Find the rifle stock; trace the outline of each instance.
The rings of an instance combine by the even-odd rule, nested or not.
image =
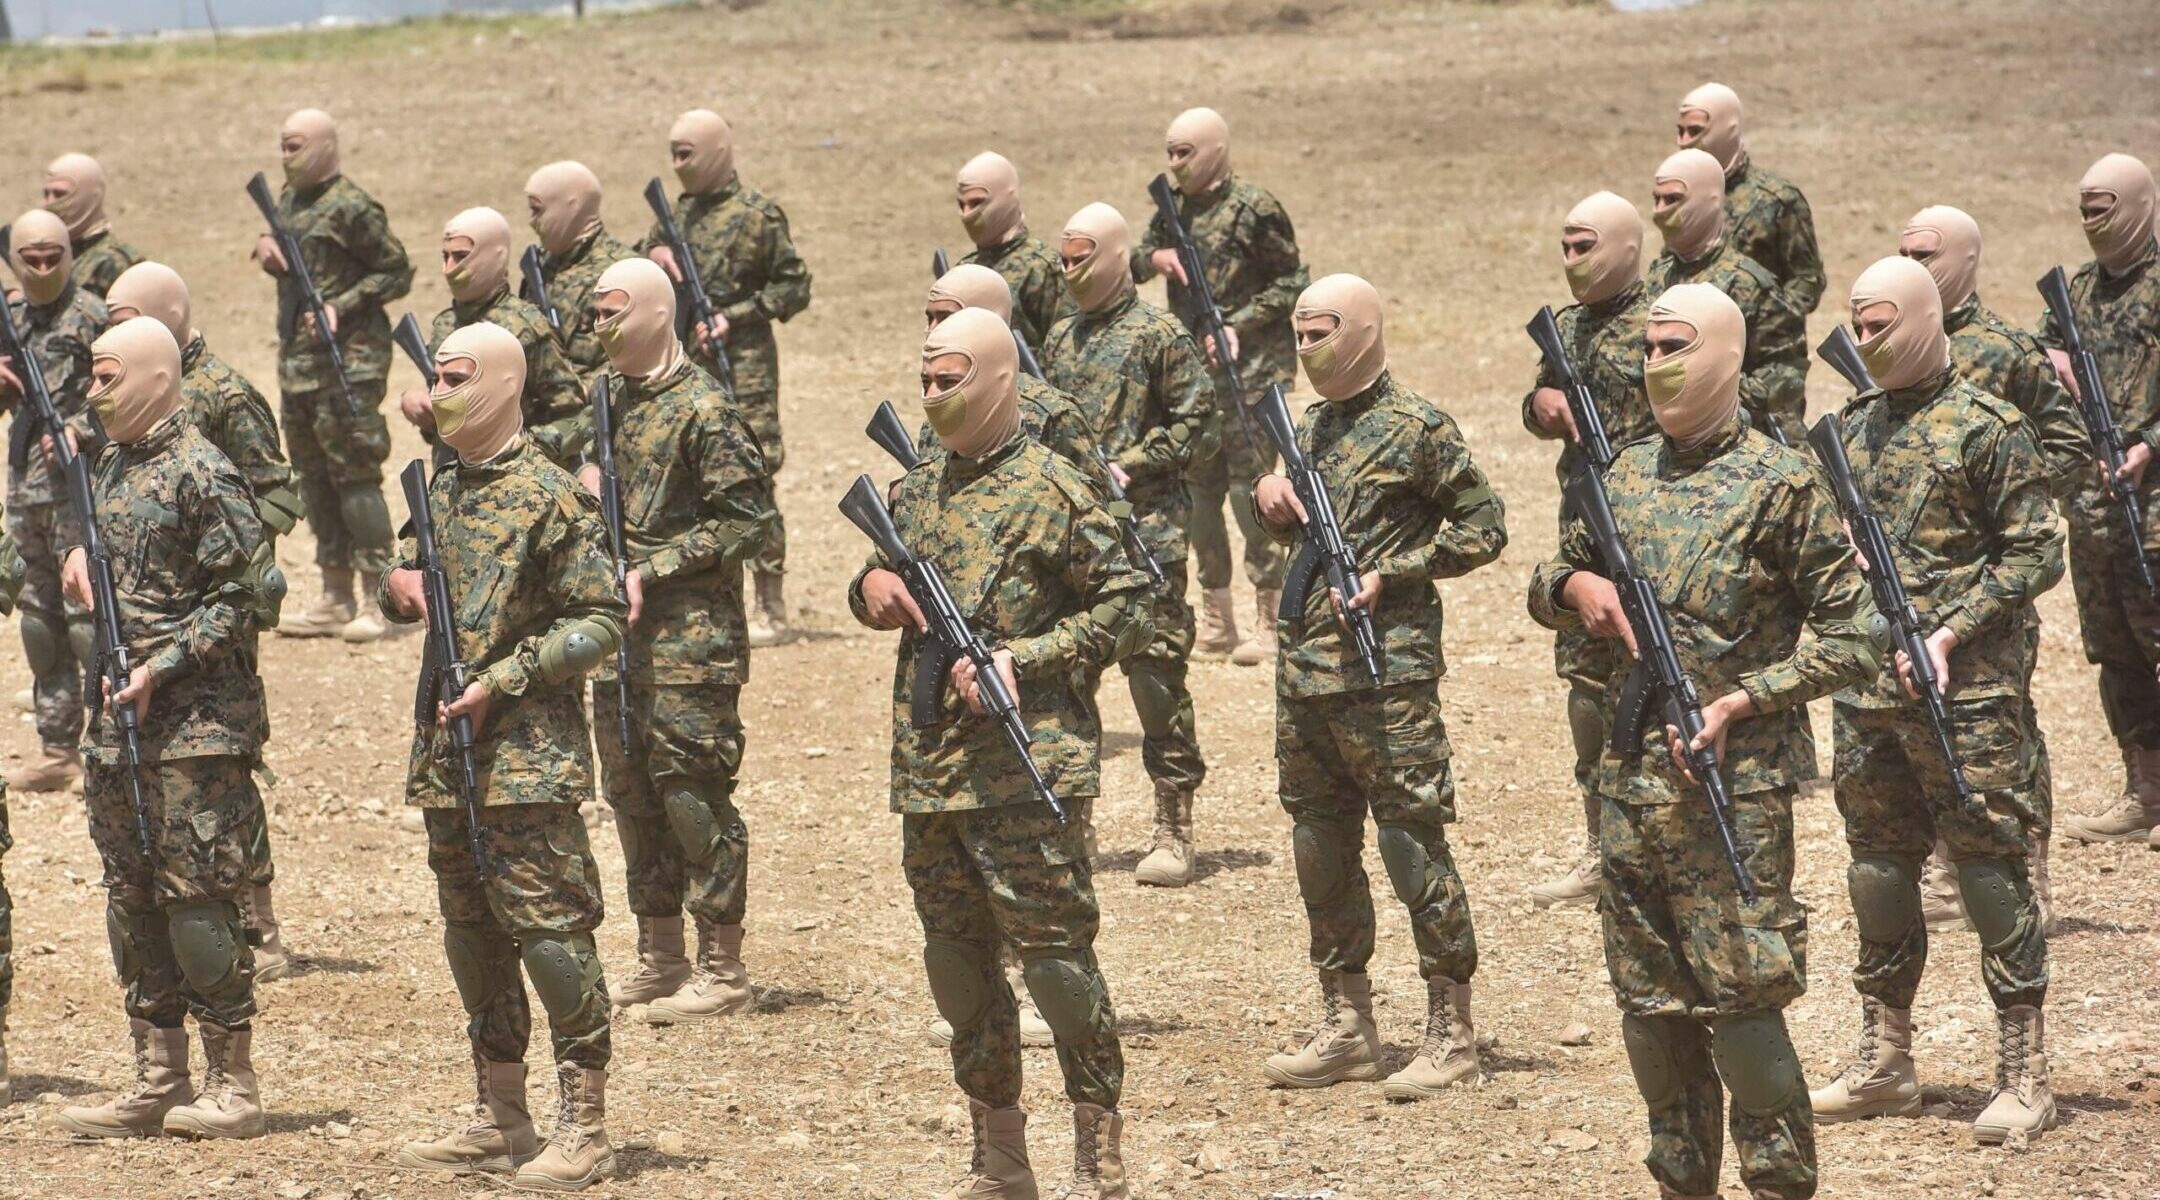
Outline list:
[[[1547,362],[1560,376],[1580,445],[1598,471],[1602,472],[1610,468],[1615,452],[1595,400],[1570,358],[1551,307],[1543,306],[1525,328]]]
[[[890,401],[881,401],[866,426],[865,434],[877,445],[897,461],[904,470],[911,470],[921,462],[921,455]]]
[[[245,187],[260,213],[286,264],[287,274],[315,322],[316,332],[330,360],[344,400],[353,419],[359,422],[365,413],[351,385],[342,349],[332,328],[323,298],[300,252],[300,244],[281,219],[264,173],[256,172]],[[290,333],[290,327],[281,328],[281,334]],[[297,323],[297,312],[290,319]],[[281,327],[286,324],[281,313]]]
[[[2074,310],[2067,277],[2059,264],[2038,281],[2037,288],[2062,331],[2075,382],[2079,407],[2095,456],[2101,465],[2109,489],[2123,515],[2135,568],[2149,594],[2160,599],[2160,584],[2144,545],[2144,507],[2136,485],[2120,476],[2131,439],[2124,434],[2114,412],[2096,358],[2086,346]]]
[[[435,724],[438,706],[451,704],[462,697],[470,681],[468,666],[459,655],[455,639],[454,610],[446,573],[438,556],[434,524],[429,501],[427,463],[416,458],[401,472],[401,484],[411,516],[410,524],[416,544],[416,567],[422,575],[426,625],[422,666],[415,697],[415,722],[423,730]],[[494,874],[486,849],[478,785],[474,726],[469,716],[458,716],[448,721],[448,731],[459,762],[458,788],[468,820],[468,847],[481,879]]]

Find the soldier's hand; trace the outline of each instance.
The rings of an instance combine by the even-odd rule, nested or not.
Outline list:
[[[1183,286],[1189,284],[1182,262],[1175,248],[1163,248],[1152,252],[1149,257],[1149,261],[1157,273]]]
[[[61,583],[63,595],[85,609],[94,611],[94,597],[89,580],[86,551],[80,546],[69,551],[61,567]]]
[[[1374,613],[1383,587],[1382,578],[1377,571],[1368,571],[1361,576],[1358,594],[1349,600],[1348,608],[1364,611],[1369,614]],[[1338,589],[1330,588],[1330,595],[1338,622],[1347,632],[1348,620],[1344,599]]]
[[[635,627],[640,619],[642,608],[642,577],[640,571],[634,569],[624,573],[625,593],[628,610],[628,620],[631,626]]]
[[[290,271],[276,238],[266,233],[259,236],[254,256],[265,273],[274,276],[282,275]]]
[[[390,571],[386,584],[386,592],[392,608],[400,615],[410,619],[425,619],[426,611],[422,576],[420,571],[412,568],[399,567]]]
[[[1851,527],[1849,522],[1841,520],[1840,526],[1853,552],[1856,564],[1863,573],[1869,572],[1873,569],[1869,560],[1853,536]]]
[[[22,395],[24,386],[13,370],[14,360],[12,356],[0,356],[0,392]]]
[[[1959,643],[1957,635],[1945,626],[1937,630],[1925,640],[1935,677],[1936,689],[1946,699],[1952,687],[1949,664],[1949,656]],[[1894,656],[1900,680],[1908,697],[1919,700],[1920,692],[1912,675],[1912,665],[1907,654],[1901,650]]]
[[[1686,755],[1708,748],[1712,750],[1714,761],[1724,762],[1728,735],[1733,723],[1755,716],[1754,701],[1743,691],[1735,690],[1706,705],[1702,710],[1703,730],[1683,748],[1679,729],[1666,725],[1667,737],[1674,766],[1685,774],[1690,781],[1697,782]]]
[[[1106,472],[1117,484],[1121,490],[1129,489],[1131,485],[1131,478],[1128,472],[1113,459],[1104,462]]]
[[[603,481],[601,469],[597,463],[588,462],[577,469],[576,477],[581,485],[591,494],[597,498],[600,494]]]
[[[1581,438],[1565,393],[1558,388],[1540,387],[1535,390],[1532,397],[1532,418],[1547,435],[1564,438],[1571,443],[1579,443]]]
[[[51,433],[40,438],[40,450],[47,460],[57,466],[57,454]],[[79,440],[72,428],[63,427],[62,433],[71,452],[79,453]]]
[[[861,588],[867,616],[873,628],[884,629],[910,628],[920,633],[928,633],[927,622],[899,574],[880,568],[871,570],[865,575]]]
[[[155,686],[147,664],[135,666],[131,671],[128,684],[116,694],[111,692],[109,680],[103,682],[107,703],[107,710],[111,711],[115,705],[133,705],[138,725],[146,718],[147,711]]]
[[[678,284],[682,282],[682,273],[675,259],[672,249],[664,245],[657,245],[648,250],[648,257],[660,266]]]
[[[491,694],[483,682],[476,680],[471,682],[457,700],[447,705],[439,705],[439,725],[447,728],[450,722],[460,717],[470,717],[474,736],[481,736],[492,702]]]
[[[715,311],[713,323],[710,327],[703,321],[695,321],[695,331],[700,340],[716,354],[724,347],[730,324],[723,315]]]
[[[951,674],[954,686],[973,713],[978,716],[986,715],[987,709],[982,700],[978,671],[972,660],[963,657],[955,661]],[[1013,656],[1009,650],[1001,648],[993,651],[993,663],[1015,705],[1019,705],[1019,692]]]
[[[2142,487],[2142,477],[2152,458],[2152,452],[2150,446],[2142,440],[2138,440],[2125,452],[2123,465],[2116,473],[2117,479],[2127,481],[2133,491]]]
[[[401,392],[399,400],[401,412],[410,423],[421,429],[430,430],[435,429],[435,420],[432,410],[432,400],[428,392],[419,388],[408,388]]]
[[[1562,587],[1560,599],[1564,606],[1578,613],[1585,623],[1586,630],[1597,638],[1623,640],[1632,657],[1640,657],[1634,633],[1614,585],[1608,580],[1589,571],[1577,570],[1568,576]]]
[[[339,324],[338,313],[336,307],[326,301],[322,307],[329,326],[329,334],[333,339],[337,336]],[[301,313],[301,328],[310,336],[319,336],[313,310],[309,309]]]
[[[1226,324],[1223,331],[1228,345],[1230,360],[1233,364],[1241,361],[1240,343],[1236,330]],[[1209,365],[1213,368],[1220,369],[1222,364],[1218,347],[1214,338],[1211,336],[1205,339],[1205,343]]]
[[[2083,400],[2068,353],[2062,350],[2049,348],[2046,352],[2049,360],[2062,384],[2075,399]]]
[[[1261,519],[1276,530],[1287,531],[1304,526],[1308,515],[1289,480],[1281,474],[1271,473],[1261,476],[1254,486],[1254,501],[1256,510]]]

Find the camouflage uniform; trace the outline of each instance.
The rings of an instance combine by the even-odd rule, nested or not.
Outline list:
[[[1687,283],[1708,283],[1733,299],[1745,318],[1748,337],[1740,385],[1741,402],[1757,428],[1769,431],[1772,422],[1792,447],[1805,444],[1805,379],[1809,364],[1804,312],[1795,307],[1764,267],[1737,251],[1730,229],[1698,259],[1684,263],[1668,248],[1649,266],[1645,283],[1650,296],[1660,295],[1668,288]]]
[[[298,244],[312,280],[338,316],[337,337],[360,418],[351,416],[320,336],[304,328],[300,318],[306,307],[293,274],[278,275],[280,417],[309,520],[317,539],[317,561],[322,567],[380,572],[389,564],[392,536],[381,492],[382,465],[389,452],[389,428],[380,410],[392,348],[391,326],[383,306],[408,293],[414,274],[405,250],[392,231],[382,206],[345,176],[303,191],[283,186],[278,197],[279,217]]]
[[[0,870],[0,1019],[4,1019],[5,1010],[11,998],[13,977],[12,946],[12,903],[6,887],[4,870]],[[13,612],[23,579],[23,565],[12,540],[0,526],[0,617]],[[0,779],[0,863],[13,844],[8,825],[5,781]]]
[[[530,1006],[517,970],[521,957],[551,1022],[555,1059],[589,1069],[605,1069],[610,1055],[607,988],[591,932],[603,918],[600,879],[576,805],[593,793],[590,737],[575,676],[552,682],[545,676],[540,648],[549,635],[580,621],[620,637],[627,611],[612,579],[597,502],[573,479],[521,439],[486,464],[457,463],[436,473],[429,490],[437,550],[449,584],[458,653],[494,697],[474,750],[489,877],[481,878],[470,854],[458,759],[449,731],[431,719],[414,733],[405,801],[424,810],[449,966],[469,1019],[467,1032],[478,1057],[497,1063],[523,1063],[530,1033]],[[390,620],[411,622],[383,596],[382,609]],[[409,548],[396,566],[413,567]]]
[[[541,274],[562,329],[560,341],[562,355],[582,381],[589,382],[608,370],[608,362],[594,329],[598,319],[594,288],[601,274],[614,263],[636,256],[637,252],[602,229],[583,239],[561,257],[543,251],[541,258]],[[519,294],[523,300],[532,301],[520,279]]]
[[[951,1049],[956,1082],[971,1098],[994,1109],[1014,1106],[1020,1096],[1021,1062],[1016,1002],[997,963],[1000,943],[1012,945],[1023,962],[1027,986],[1054,1030],[1068,1096],[1114,1110],[1121,1092],[1123,1064],[1110,998],[1092,949],[1099,913],[1078,821],[1064,826],[1036,798],[995,724],[969,714],[950,685],[943,685],[941,723],[918,731],[911,722],[911,686],[922,639],[903,631],[894,676],[891,808],[903,816],[902,864],[924,929],[926,971],[939,1008],[955,1028]],[[1146,578],[1126,559],[1116,526],[1084,476],[1025,435],[979,459],[947,455],[919,465],[899,482],[892,508],[897,531],[913,552],[938,566],[975,631],[1013,652],[1021,707],[1036,764],[1068,811],[1097,796],[1100,726],[1092,691],[1102,668],[1146,642],[1150,620]],[[874,556],[848,590],[852,612],[865,621],[862,576],[888,564]]]
[[[484,302],[456,302],[435,315],[429,331],[430,356],[458,328],[484,321],[500,326],[514,335],[524,350],[527,372],[521,403],[525,434],[531,446],[559,465],[570,466],[591,436],[590,415],[578,375],[564,356],[542,312],[534,304],[511,294],[507,287]],[[428,431],[429,442],[438,441],[432,431]]]
[[[1022,334],[1032,348],[1043,348],[1055,323],[1078,312],[1064,281],[1061,260],[1056,249],[1022,229],[1006,242],[989,249],[975,248],[963,256],[956,265],[977,264],[996,270],[1006,281],[1013,297],[1011,325]]]
[[[1190,538],[1202,589],[1228,588],[1231,582],[1230,546],[1222,512],[1228,497],[1243,539],[1246,577],[1262,592],[1282,588],[1287,560],[1251,510],[1250,483],[1276,466],[1276,455],[1249,409],[1270,385],[1295,386],[1296,360],[1290,313],[1299,295],[1312,280],[1300,258],[1291,221],[1274,196],[1258,187],[1233,177],[1201,198],[1178,196],[1179,216],[1203,258],[1209,289],[1239,341],[1239,374],[1246,396],[1230,396],[1227,375],[1216,375],[1216,407],[1225,412],[1217,451],[1196,460],[1187,479],[1192,507]],[[1174,241],[1159,210],[1150,222],[1132,257],[1134,279],[1143,282],[1156,274],[1149,255]],[[1192,298],[1185,286],[1168,283],[1168,301],[1198,343],[1201,333],[1189,315]],[[1247,406],[1242,415],[1229,407],[1235,402]]]
[[[1696,450],[1680,451],[1660,435],[1621,449],[1606,479],[1624,543],[1667,607],[1681,660],[1706,702],[1739,688],[1752,697],[1759,715],[1732,725],[1722,763],[1735,808],[1736,839],[1758,895],[1752,903],[1738,897],[1701,790],[1673,768],[1662,727],[1649,729],[1641,756],[1627,759],[1608,749],[1600,768],[1603,931],[1608,969],[1623,1016],[1623,1038],[1649,1108],[1651,1173],[1674,1193],[1716,1193],[1722,1152],[1720,1076],[1733,1093],[1730,1125],[1743,1179],[1756,1196],[1802,1200],[1816,1189],[1814,1142],[1808,1094],[1782,1020],[1782,1009],[1805,991],[1806,909],[1792,897],[1793,839],[1791,804],[1799,783],[1813,776],[1814,751],[1804,706],[1809,701],[1875,678],[1882,654],[1863,630],[1876,616],[1828,491],[1807,459],[1738,424]],[[1582,523],[1573,522],[1555,559],[1534,569],[1529,596],[1531,616],[1551,629],[1580,625],[1580,615],[1560,605],[1557,591],[1572,571],[1602,569]]]
[[[1319,971],[1363,974],[1374,947],[1374,911],[1362,859],[1365,817],[1370,812],[1384,865],[1409,913],[1422,976],[1470,982],[1478,954],[1466,894],[1453,864],[1443,827],[1456,818],[1448,739],[1437,696],[1437,680],[1444,672],[1442,604],[1430,581],[1459,576],[1497,559],[1506,542],[1503,505],[1474,461],[1453,419],[1384,372],[1371,388],[1349,399],[1311,404],[1300,417],[1298,439],[1329,487],[1344,532],[1366,570],[1380,573],[1384,584],[1372,619],[1381,649],[1383,685],[1370,687],[1335,618],[1324,576],[1309,592],[1303,620],[1278,622],[1277,747],[1279,801],[1292,818],[1297,873],[1311,932],[1311,961]],[[1274,536],[1302,554],[1307,545],[1301,529]]]
[[[1922,712],[1903,693],[1893,661],[1871,684],[1841,692],[1834,707],[1836,798],[1854,859],[1850,873],[1860,950],[1853,980],[1861,993],[1897,1009],[1910,1009],[1926,962],[1927,925],[1920,918],[1919,867],[1939,835],[1967,879],[1999,885],[2011,897],[2012,927],[1994,932],[1982,921],[1983,974],[1998,1007],[2039,1004],[2049,975],[2044,931],[2027,873],[2027,831],[2038,825],[2027,689],[2034,643],[2024,635],[2036,595],[2061,579],[2062,552],[2048,493],[2047,467],[2030,435],[2030,422],[2010,403],[1980,390],[1953,368],[1912,388],[1865,392],[1846,407],[1846,446],[1861,494],[1884,520],[1900,570],[1926,628],[1947,627],[1960,639],[1951,656],[1949,710],[1965,771],[1977,803],[1960,804]],[[1975,916],[2011,915],[1991,903]]]
[[[1194,614],[1185,597],[1189,499],[1183,480],[1197,450],[1217,432],[1212,386],[1197,348],[1168,314],[1131,293],[1101,312],[1081,313],[1059,320],[1042,350],[1048,382],[1076,398],[1092,420],[1100,447],[1132,480],[1126,492],[1137,517],[1141,539],[1163,571],[1167,585],[1152,595],[1152,640],[1123,663],[1143,729],[1143,764],[1152,781],[1188,793],[1200,787],[1206,768],[1198,745],[1193,701],[1185,679],[1195,634]]]
[[[1791,182],[1752,163],[1743,153],[1726,175],[1727,239],[1735,250],[1763,268],[1779,286],[1792,307],[1804,316],[1816,310],[1826,282],[1810,207],[1802,192]]]
[[[127,268],[145,260],[145,256],[134,247],[117,239],[108,228],[72,244],[73,265],[71,276],[72,282],[102,300],[112,284]]]
[[[1100,488],[1104,481],[1104,469],[1096,453],[1095,438],[1088,415],[1070,395],[1024,372],[1017,377],[1021,423],[1027,434],[1079,470]],[[926,419],[919,428],[916,441],[918,452],[926,458],[946,453],[932,426]]]

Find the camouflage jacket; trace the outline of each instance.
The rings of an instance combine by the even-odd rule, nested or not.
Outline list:
[[[27,567],[11,534],[7,532],[4,510],[0,510],[0,616],[10,615],[15,611],[18,598],[27,573]],[[5,782],[0,780],[0,803],[5,801]]]
[[[1826,282],[1810,207],[1802,192],[1786,179],[1751,163],[1744,155],[1726,177],[1727,238],[1737,252],[1759,264],[1776,282],[1793,308],[1804,316],[1816,310]]]
[[[384,305],[409,293],[414,270],[381,205],[343,175],[306,192],[283,186],[277,201],[280,219],[297,242],[310,276],[326,303],[337,311],[337,339],[351,380],[379,380],[386,376],[392,350],[391,327]],[[300,320],[306,307],[294,273],[277,276],[280,349],[278,383],[287,392],[336,390],[336,375],[318,334],[306,331]]]
[[[2154,247],[2139,264],[2120,275],[2107,275],[2096,262],[2087,262],[2070,279],[2070,292],[2078,327],[2087,350],[2094,355],[2113,413],[2127,436],[2139,436],[2160,452],[2160,268],[2160,246]],[[2095,469],[2081,472],[2069,505],[2074,520],[2105,521],[2112,502]],[[2143,491],[2147,494],[2145,544],[2160,545],[2160,516],[2150,498],[2153,486],[2160,476],[2148,470]],[[2053,313],[2043,311],[2039,340],[2046,348],[2064,350],[2066,339]]]
[[[1384,581],[1373,619],[1381,648],[1384,685],[1437,678],[1445,673],[1442,601],[1430,581],[1459,576],[1497,559],[1506,543],[1504,506],[1475,462],[1453,418],[1384,372],[1371,388],[1347,400],[1310,403],[1298,420],[1298,442],[1325,481],[1344,534],[1364,570],[1378,572]],[[1317,576],[1308,593],[1302,621],[1278,621],[1278,695],[1305,697],[1370,687],[1334,616],[1325,576]],[[1268,528],[1270,535],[1304,553],[1303,528],[1285,531]]]
[[[256,756],[267,722],[262,682],[258,674],[255,583],[251,565],[264,537],[247,481],[188,419],[167,419],[131,445],[109,444],[98,453],[93,480],[97,527],[111,562],[122,633],[132,664],[148,667],[155,688],[141,725],[141,749],[146,761],[217,755]],[[101,714],[84,738],[86,756],[105,765],[123,761],[117,726]]]
[[[1652,300],[1672,286],[1687,283],[1710,283],[1735,301],[1746,321],[1747,343],[1740,388],[1742,404],[1759,419],[1767,415],[1788,416],[1797,421],[1806,411],[1805,379],[1809,364],[1804,313],[1794,307],[1766,269],[1735,249],[1729,232],[1698,260],[1683,263],[1670,249],[1661,252],[1648,270],[1646,285]]]
[[[1064,282],[1061,259],[1055,249],[1023,229],[1003,244],[988,249],[976,248],[963,256],[958,264],[978,264],[995,270],[1006,280],[1013,298],[1012,324],[1038,352],[1045,344],[1054,325],[1065,317],[1076,315],[1078,311]]]
[[[644,606],[631,634],[630,662],[634,680],[666,685],[705,683],[742,684],[750,677],[746,624],[740,584],[742,557],[766,537],[777,516],[769,478],[757,440],[726,400],[716,382],[701,368],[687,361],[657,386],[608,374],[615,423],[613,451],[621,487],[626,557],[641,576]],[[612,678],[611,659],[602,668]]]
[[[715,311],[727,321],[726,351],[738,396],[764,396],[778,394],[778,357],[771,324],[788,320],[806,309],[811,299],[811,275],[792,242],[786,216],[777,204],[742,184],[738,176],[713,193],[676,197],[675,216]],[[686,335],[685,341],[703,363],[711,364],[702,339]],[[660,242],[657,223],[637,248],[645,252]],[[685,319],[694,316],[685,305]]]
[[[1182,477],[1200,445],[1218,436],[1214,391],[1201,356],[1188,335],[1168,314],[1132,294],[1100,313],[1077,313],[1058,322],[1041,352],[1048,383],[1074,397],[1088,414],[1101,449],[1131,477],[1128,493],[1146,546],[1160,564],[1185,560],[1189,505]]]
[[[1954,368],[1909,390],[1864,392],[1846,407],[1843,417],[1846,447],[1857,485],[1891,540],[1898,573],[1926,628],[1947,627],[1959,638],[1950,660],[1951,695],[1960,699],[2022,695],[2033,666],[2034,642],[2018,633],[2033,616],[2033,601],[2062,577],[2064,540],[2054,516],[2045,464],[2025,417],[2013,404],[1983,391]],[[1899,708],[1909,704],[1898,682],[1893,656],[1886,654],[1883,670],[1873,685],[1840,692],[1838,701],[1866,708]]]
[[[145,260],[145,256],[134,247],[117,239],[109,230],[105,230],[72,245],[73,263],[71,277],[74,283],[101,299],[105,296],[113,282],[128,268]]]
[[[1658,431],[1644,386],[1644,336],[1651,299],[1647,288],[1639,281],[1617,295],[1595,305],[1572,304],[1558,311],[1555,319],[1570,362],[1591,392],[1612,447],[1616,448]],[[1536,390],[1561,387],[1559,368],[1540,357],[1535,382],[1521,403],[1524,428],[1542,440],[1555,438],[1535,421],[1533,404]],[[1585,459],[1579,444],[1566,441],[1556,463],[1556,477],[1564,486]]]
[[[1867,630],[1877,617],[1827,485],[1807,458],[1738,423],[1731,431],[1692,451],[1681,451],[1660,435],[1621,449],[1605,480],[1623,543],[1665,606],[1680,659],[1705,704],[1740,688],[1754,701],[1758,715],[1732,725],[1724,761],[1725,778],[1734,794],[1771,790],[1816,777],[1815,754],[1805,704],[1876,678],[1883,654]],[[1608,747],[1599,772],[1599,791],[1627,803],[1654,804],[1700,799],[1701,790],[1673,769],[1661,722],[1653,712],[1640,757],[1626,761]],[[1557,557],[1534,568],[1529,593],[1530,615],[1548,628],[1581,628],[1581,616],[1560,604],[1559,587],[1576,570],[1605,570],[1583,523],[1570,522]],[[1618,696],[1629,659],[1621,654],[1607,694]]]
[[[1178,197],[1177,210],[1204,263],[1207,284],[1225,320],[1238,333],[1240,381],[1249,395],[1257,395],[1271,385],[1294,386],[1297,364],[1291,314],[1297,298],[1312,280],[1299,254],[1292,223],[1275,196],[1234,176],[1218,189],[1202,197]],[[1156,274],[1149,255],[1175,243],[1159,210],[1150,221],[1133,254],[1134,279],[1144,282]],[[1169,304],[1198,342],[1201,336],[1187,309],[1193,298],[1186,287],[1167,283]]]
[[[562,329],[560,343],[563,355],[582,382],[589,383],[608,369],[608,362],[595,332],[598,315],[594,288],[601,274],[616,262],[637,256],[637,252],[602,229],[559,257],[542,252],[541,274]],[[532,302],[520,277],[519,298]]]
[[[1019,409],[1023,427],[1029,435],[1087,476],[1104,494],[1105,471],[1096,453],[1095,439],[1086,413],[1072,397],[1035,377],[1023,373],[1018,377]],[[916,441],[919,453],[925,458],[946,453],[932,425],[926,420],[920,425]]]
[[[447,578],[458,654],[494,699],[474,746],[482,804],[578,803],[592,796],[593,778],[589,732],[577,677],[550,684],[540,672],[540,648],[550,632],[576,622],[591,622],[613,632],[605,641],[609,656],[628,622],[625,601],[615,587],[598,503],[575,479],[519,439],[494,459],[478,465],[458,461],[436,472],[428,490],[438,553]],[[408,805],[439,808],[460,806],[459,763],[449,732],[435,722],[431,713],[414,735],[406,792]],[[414,568],[414,543],[406,539],[395,569]],[[387,571],[380,601],[389,620],[412,623],[387,602]]]
[[[1099,718],[1093,695],[1103,668],[1143,645],[1153,630],[1147,578],[1126,558],[1116,525],[1083,475],[1031,438],[1022,436],[980,460],[946,454],[918,465],[898,483],[892,510],[898,532],[914,555],[937,566],[973,631],[1013,653],[1022,715],[1031,737],[1031,754],[1055,794],[1067,801],[1098,795]],[[995,724],[969,712],[948,679],[941,679],[941,719],[936,727],[917,730],[909,708],[921,637],[903,631],[894,676],[891,808],[902,813],[949,811],[1036,802],[1030,785]],[[869,569],[891,566],[875,553],[849,586],[850,607],[858,620],[866,620],[861,584]]]
[[[183,409],[192,423],[240,473],[248,484],[268,537],[289,533],[302,511],[291,468],[281,447],[277,425],[266,400],[250,382],[209,350],[200,334],[191,340],[183,352]]]
[[[2053,494],[2060,496],[2073,492],[2082,478],[2092,473],[2093,452],[2074,399],[2065,388],[2035,336],[2002,320],[1980,303],[1977,295],[1946,316],[1952,359],[1960,375],[1984,393],[2007,400],[2022,412],[2047,464]]]
[[[569,465],[591,438],[590,414],[578,376],[563,355],[544,316],[536,306],[504,289],[485,302],[457,302],[436,314],[430,327],[429,344],[431,355],[455,329],[483,321],[492,322],[512,333],[523,348],[527,371],[521,403],[526,434],[532,446],[559,465]],[[436,441],[432,430],[426,440]]]
[[[25,295],[10,302],[14,322],[38,362],[53,403],[62,420],[75,430],[85,454],[95,454],[102,433],[88,412],[87,396],[91,385],[91,346],[110,324],[104,302],[71,281],[50,305],[30,305]],[[11,394],[5,398],[16,410],[10,432],[8,507],[17,508],[65,502],[65,484],[54,474],[38,444],[45,434],[26,396]]]

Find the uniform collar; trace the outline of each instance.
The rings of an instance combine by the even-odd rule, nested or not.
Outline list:
[[[182,375],[191,374],[208,355],[206,341],[202,335],[197,332],[189,341],[182,353]]]
[[[963,486],[993,473],[1003,464],[1017,455],[1028,440],[1024,432],[1016,432],[1005,444],[983,456],[971,458],[954,453],[943,455],[947,480]]]
[[[2096,262],[2101,278],[2111,285],[2117,286],[2140,277],[2153,265],[2156,255],[2160,255],[2160,239],[2148,243],[2146,250],[2139,260],[2119,274],[2111,272]]]
[[[1952,366],[1910,387],[1884,391],[1883,395],[1892,413],[1899,417],[1906,417],[1930,405],[1954,385],[1957,377],[1956,369]]]
[[[1666,458],[1674,465],[1689,471],[1700,468],[1730,451],[1744,438],[1748,425],[1737,415],[1734,420],[1724,431],[1713,436],[1693,448],[1682,448],[1669,437],[1664,438]]]
[[[1641,279],[1637,279],[1619,292],[1610,297],[1595,303],[1582,305],[1583,312],[1592,317],[1602,319],[1624,311],[1639,301],[1647,287]]]
[[[714,190],[703,193],[684,193],[685,200],[710,204],[722,202],[738,194],[742,189],[739,173],[731,175],[727,181]]]
[[[1946,333],[1954,334],[1966,326],[1977,320],[1981,312],[1981,305],[1977,292],[1945,315],[1944,326]]]
[[[1080,314],[1087,322],[1098,324],[1106,323],[1121,316],[1135,305],[1139,299],[1137,288],[1128,288],[1121,299],[1100,310]]]
[[[160,420],[140,437],[121,448],[133,459],[140,460],[160,453],[171,447],[179,438],[184,422],[179,419],[181,413],[177,410]]]
[[[454,460],[459,482],[486,482],[504,475],[522,459],[527,452],[527,440],[522,430],[503,450],[484,462],[476,463],[468,462],[460,457]]]
[[[461,326],[475,323],[487,317],[509,294],[508,284],[504,285],[483,300],[470,302],[454,300],[451,307]]]

